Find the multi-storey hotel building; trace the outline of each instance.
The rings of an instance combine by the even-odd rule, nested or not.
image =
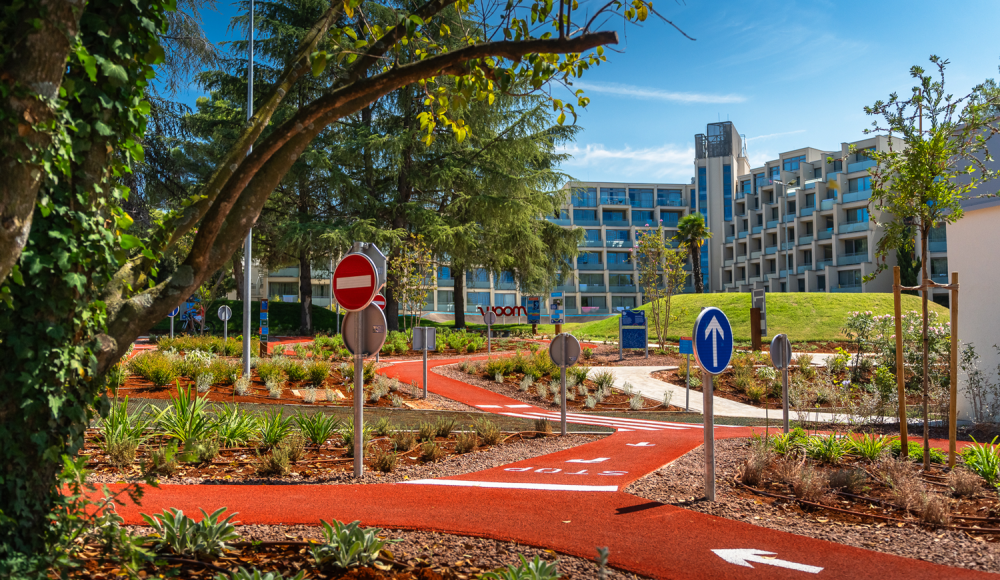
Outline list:
[[[666,237],[674,236],[679,219],[696,211],[704,215],[713,237],[703,246],[700,258],[706,292],[743,292],[762,288],[772,292],[891,292],[891,271],[886,271],[867,283],[863,278],[875,270],[873,251],[882,232],[870,218],[870,150],[888,150],[887,138],[880,136],[840,145],[836,150],[804,148],[783,153],[758,167],[750,167],[744,140],[730,121],[709,124],[705,133],[696,135],[693,175],[687,184],[576,182],[566,184],[570,196],[558,215],[546,218],[562,226],[581,228],[586,233],[571,273],[565,273],[562,285],[552,290],[564,292],[567,317],[592,317],[615,313],[618,307],[634,307],[644,303],[632,251],[637,232],[648,231],[662,223]],[[512,306],[525,304],[511,272],[492,273],[479,270],[468,272],[465,287],[466,312],[475,314],[480,306]],[[454,280],[448,264],[441,264],[431,286],[424,310],[446,314],[454,312]],[[929,272],[935,281],[945,283],[948,275],[946,228],[934,228],[929,238]],[[281,271],[287,278],[268,276],[275,288],[294,290],[295,272]],[[316,279],[322,305],[325,280]],[[947,304],[947,292],[934,295],[936,301]],[[690,277],[684,291],[693,291]],[[895,265],[895,257],[890,255],[888,265]]]

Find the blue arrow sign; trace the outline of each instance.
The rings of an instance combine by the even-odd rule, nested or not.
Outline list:
[[[711,374],[720,374],[728,366],[733,354],[733,335],[729,321],[722,311],[714,307],[710,307],[703,310],[698,317],[694,327],[694,342],[696,359],[701,367]]]
[[[171,311],[168,315],[170,318],[177,316],[177,315],[179,312],[179,307],[177,307]]]

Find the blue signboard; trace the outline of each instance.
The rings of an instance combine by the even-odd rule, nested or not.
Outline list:
[[[694,355],[693,343],[692,339],[688,337],[681,337],[679,344],[679,354]]]
[[[646,327],[646,320],[645,311],[638,311],[631,310],[622,312],[622,320],[621,322],[622,326],[639,326]]]
[[[629,349],[645,349],[647,345],[647,332],[645,327],[640,328],[623,328],[621,332],[622,348]]]
[[[540,324],[541,302],[541,297],[526,297],[526,309],[527,319],[529,324]]]
[[[179,307],[176,307],[167,315],[172,318],[176,316],[179,312]]]
[[[563,307],[564,301],[562,292],[551,292],[550,317],[550,324],[564,324],[564,312]]]
[[[694,328],[694,342],[696,359],[701,367],[710,374],[719,374],[725,370],[731,360],[734,346],[731,325],[723,312],[716,307],[708,307],[701,312],[696,321]]]

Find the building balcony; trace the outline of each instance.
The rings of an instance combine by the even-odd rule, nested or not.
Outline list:
[[[841,223],[838,228],[838,234],[866,231],[870,229],[870,221],[866,221]]]
[[[750,258],[751,260],[755,260],[760,258],[762,254],[762,251],[758,250],[756,251],[752,251],[750,254]]]
[[[815,206],[812,206],[808,207],[804,207],[800,209],[799,215],[805,217],[803,216],[808,216],[813,214],[815,210]]]
[[[607,270],[618,271],[630,271],[634,270],[634,265],[630,262],[623,263],[607,263]]]
[[[512,281],[500,281],[495,284],[494,289],[499,290],[516,290],[517,286],[516,282]]]
[[[571,219],[565,218],[556,218],[551,216],[546,218],[549,221],[557,225],[564,226],[568,226],[572,225]]]
[[[869,200],[871,196],[871,189],[865,190],[850,192],[844,194],[842,203],[848,203],[866,200]]]
[[[820,211],[824,211],[831,210],[836,199],[825,199],[820,201]]]
[[[839,266],[859,264],[870,261],[867,253],[855,253],[853,254],[840,254],[837,258],[837,265]]]
[[[813,269],[813,266],[810,264],[805,264],[797,267],[797,270],[796,270],[798,274],[802,274],[805,272]]]
[[[758,234],[762,232],[763,228],[764,227],[759,225],[757,226],[753,226],[752,231],[753,234]]]
[[[940,284],[947,284],[949,281],[949,277],[947,273],[937,273],[935,274],[931,274],[930,279],[934,282]]]
[[[657,196],[657,206],[678,207],[683,207],[683,199],[666,199],[668,198]]]
[[[747,258],[746,254],[737,256],[736,261],[737,263],[741,263],[746,262]]]
[[[813,241],[813,237],[812,235],[808,235],[806,236],[802,236],[798,238],[798,244],[801,245],[811,244]]]
[[[928,240],[928,251],[933,253],[936,252],[947,252],[947,241],[940,241]]]
[[[755,276],[757,277],[752,277],[748,279],[748,284],[752,284],[764,281],[762,280],[764,279],[760,276]]]
[[[795,244],[794,242],[783,242],[780,246],[781,250],[785,251],[793,249]]]
[[[620,196],[600,196],[600,205],[626,206],[630,205],[629,200],[627,196],[622,197]]]
[[[766,228],[769,229],[775,228],[780,224],[779,220],[768,220],[766,224]]]
[[[787,214],[789,215],[785,215],[782,221],[786,223],[791,222],[793,222],[796,217],[795,214]]]
[[[778,277],[780,278],[784,278],[787,277],[788,273],[788,270],[780,270],[778,273]]]
[[[824,240],[831,239],[833,234],[832,228],[827,230],[822,230],[817,232],[816,237],[819,240]]]
[[[862,161],[854,163],[848,164],[847,172],[850,173],[861,171],[864,171],[870,168],[878,166],[875,160],[867,159]]]
[[[765,247],[765,254],[768,255],[773,255],[777,253],[778,247],[779,246],[767,246],[769,247]]]
[[[578,244],[578,247],[604,247],[604,241],[600,240],[584,240]]]
[[[633,242],[630,240],[607,240],[604,245],[608,248],[629,248],[633,247]]]
[[[837,293],[858,293],[862,292],[862,284],[850,285],[838,285],[831,286],[830,292]]]
[[[437,278],[437,287],[441,288],[442,287],[454,287],[454,279],[449,279]]]
[[[734,236],[726,236],[725,241],[727,242],[725,243],[730,243],[734,241],[735,241],[736,237]]]
[[[489,289],[491,286],[489,280],[466,280],[466,288],[475,289]]]
[[[443,303],[439,302],[437,306],[437,311],[444,312],[455,312],[455,307],[454,303]]]
[[[582,198],[572,197],[572,206],[582,208],[594,208],[598,207],[597,198],[595,197],[586,197]]]
[[[577,263],[577,270],[590,270],[603,271],[605,268],[603,263],[597,263],[586,262],[582,263]]]
[[[817,266],[816,264],[818,270],[823,270],[827,267],[833,265],[833,260],[822,260],[817,262]]]
[[[738,237],[739,239],[743,239],[747,237],[748,236],[748,232],[746,231],[741,231],[739,232],[738,233]]]
[[[724,261],[724,267],[730,267],[733,265],[734,261],[733,259],[729,259]]]
[[[580,284],[580,292],[588,294],[603,294],[607,292],[607,287],[602,284]]]
[[[610,227],[628,227],[631,223],[628,219],[613,217],[609,217],[605,216],[603,219],[604,225]]]
[[[609,287],[611,293],[624,293],[633,294],[638,293],[637,286],[633,285],[623,285],[617,286],[613,285]]]
[[[567,292],[572,293],[576,292],[576,284],[562,284],[564,285],[559,285],[555,287],[554,291],[559,292]]]
[[[601,307],[581,306],[579,309],[581,315],[588,316],[598,315],[609,314],[609,309],[606,307]]]
[[[590,220],[588,219],[576,219],[573,221],[573,225],[582,226],[601,226],[601,220],[597,219]],[[550,220],[554,223],[559,223],[556,221]],[[558,224],[561,225],[569,225],[567,224]]]
[[[299,269],[296,265],[296,267],[291,267],[283,268],[273,271],[268,271],[268,276],[276,278],[279,277],[290,277],[299,278]]]

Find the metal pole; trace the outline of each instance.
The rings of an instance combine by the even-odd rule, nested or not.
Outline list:
[[[364,448],[362,439],[363,435],[363,406],[364,402],[363,379],[364,366],[363,355],[363,343],[364,309],[358,311],[358,323],[356,327],[356,342],[354,388],[354,477],[359,478],[363,475]]]
[[[787,365],[782,370],[782,385],[783,389],[782,393],[783,399],[783,430],[786,435],[789,431],[789,390],[788,373],[789,373]]]
[[[488,356],[492,355],[491,354],[491,327],[489,315],[490,311],[487,310],[485,317],[485,321],[487,326],[488,350]]]
[[[225,342],[228,338],[228,319],[227,319],[225,320],[224,321],[224,340]]]
[[[687,354],[687,363],[686,386],[685,411],[690,411],[690,405],[689,407],[690,399],[690,366],[691,358],[690,354]]]
[[[620,357],[619,360],[622,361],[623,359],[623,343],[622,334],[623,328],[622,319],[622,315],[620,312],[619,317],[619,353]]]
[[[423,399],[427,399],[428,391],[428,354],[426,340],[426,332],[425,335],[425,340],[423,352]]]
[[[949,468],[954,468],[956,458],[957,420],[957,393],[958,371],[958,320],[959,310],[958,299],[959,281],[957,272],[952,272],[951,283],[953,287],[951,291],[951,359],[949,417]]]
[[[174,337],[174,321],[175,317],[171,315],[170,320],[170,338],[173,339]]]
[[[566,420],[567,414],[567,404],[566,397],[567,393],[566,378],[566,367],[565,365],[567,353],[567,340],[564,336],[562,341],[561,341],[562,353],[560,369],[561,391],[561,435],[563,436],[567,435],[567,424]]]
[[[250,288],[251,282],[252,244],[252,226],[244,241],[244,259],[245,263],[244,286],[245,290],[243,316],[243,376],[249,376],[251,367],[251,294]],[[253,115],[254,39],[254,0],[251,0],[250,8],[248,84],[248,94],[247,121],[251,119]]]
[[[706,498],[710,501],[715,501],[716,496],[715,475],[714,417],[713,396],[713,376],[703,369],[704,430],[704,441],[706,466],[705,471],[705,488]]]

